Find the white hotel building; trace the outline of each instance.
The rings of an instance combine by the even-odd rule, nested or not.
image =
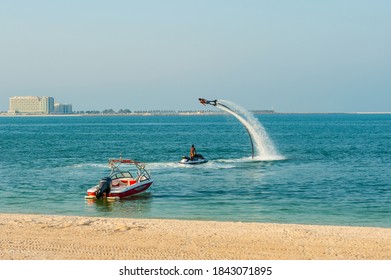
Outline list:
[[[70,104],[54,103],[54,109],[53,113],[56,114],[71,114],[73,113],[72,109],[72,105]]]
[[[58,114],[68,114],[72,113],[72,106],[68,104],[66,105],[58,103],[54,104],[54,98],[45,96],[44,97],[32,96],[15,96],[10,98],[9,109],[8,114],[27,114],[36,115],[41,114],[39,115]]]

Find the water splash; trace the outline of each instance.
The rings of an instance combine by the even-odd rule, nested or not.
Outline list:
[[[243,124],[247,130],[249,134],[251,142],[253,146],[254,152],[254,159],[261,160],[281,160],[285,158],[280,155],[275,147],[272,142],[263,126],[251,113],[242,107],[232,102],[224,100],[218,100],[215,106],[229,113],[239,120]]]

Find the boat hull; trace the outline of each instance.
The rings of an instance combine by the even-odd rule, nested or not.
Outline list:
[[[149,180],[151,181],[145,182],[143,182],[126,187],[114,187],[112,188],[110,193],[106,196],[104,197],[111,198],[118,198],[122,199],[137,195],[143,192],[144,192],[152,185],[153,181]],[[87,196],[92,198],[96,197],[96,192],[97,186],[95,186],[87,191]]]

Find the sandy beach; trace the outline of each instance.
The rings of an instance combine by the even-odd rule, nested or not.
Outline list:
[[[132,219],[62,216],[10,214],[0,214],[0,260],[119,260],[123,259],[156,260],[252,260],[260,259],[271,260],[391,260],[391,229],[385,228],[321,226],[228,222],[190,221],[146,219]]]

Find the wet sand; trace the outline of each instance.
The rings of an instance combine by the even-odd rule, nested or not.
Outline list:
[[[0,260],[149,260],[311,260],[391,260],[391,228],[352,227],[303,225],[229,222],[190,221],[147,219],[132,219],[62,216],[9,214],[0,214]]]

